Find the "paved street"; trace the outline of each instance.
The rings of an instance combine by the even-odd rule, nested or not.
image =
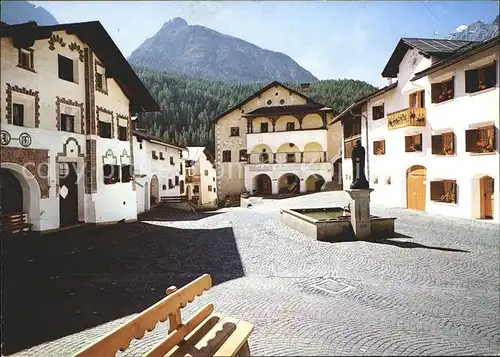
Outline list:
[[[3,325],[4,354],[19,356],[66,356],[113,328],[162,297],[165,288],[171,285],[181,286],[203,273],[211,273],[216,287],[188,306],[186,316],[208,301],[214,302],[216,310],[252,322],[256,328],[249,341],[252,355],[497,355],[500,351],[499,276],[499,224],[432,216],[418,212],[372,206],[372,214],[396,217],[397,238],[375,243],[365,242],[328,243],[315,241],[284,225],[279,218],[279,207],[345,206],[347,202],[343,192],[326,192],[282,200],[265,200],[247,209],[231,208],[212,213],[149,212],[140,222],[51,234],[36,238],[3,241]],[[120,356],[139,356],[166,334],[168,324],[162,324]],[[332,279],[349,287],[339,293],[329,292],[335,284],[324,285]]]

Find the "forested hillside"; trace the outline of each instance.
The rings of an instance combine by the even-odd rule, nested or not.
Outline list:
[[[226,83],[197,78],[193,78],[139,67],[133,67],[138,75],[160,106],[161,112],[147,113],[139,115],[139,124],[143,127],[148,129],[150,133],[156,136],[183,146],[190,145],[207,146],[212,153],[214,149],[214,129],[210,120],[232,107],[269,83],[253,84],[242,84]],[[311,84],[309,96],[314,100],[340,111],[344,109],[356,99],[376,89],[376,88],[362,81],[343,79],[335,80],[320,81]],[[299,86],[293,84],[289,87],[299,90]]]

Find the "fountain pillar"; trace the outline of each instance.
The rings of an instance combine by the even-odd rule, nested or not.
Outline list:
[[[349,195],[351,199],[350,209],[351,219],[351,224],[356,238],[363,240],[371,238],[370,211],[370,195],[373,189],[351,189],[346,191]]]

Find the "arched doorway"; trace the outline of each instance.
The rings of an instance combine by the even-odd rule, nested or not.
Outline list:
[[[300,191],[300,180],[298,176],[294,174],[290,173],[289,173],[282,175],[278,180],[278,193],[282,194],[287,193],[299,193]]]
[[[340,186],[340,189],[343,189],[343,184],[342,165],[342,158],[338,158],[333,164],[333,169],[334,175],[332,179],[332,180],[336,186]]]
[[[276,162],[279,163],[300,163],[301,161],[301,154],[298,146],[293,143],[285,143],[280,146],[277,151],[276,156]]]
[[[151,180],[150,187],[150,207],[156,205],[159,201],[159,184],[158,177],[155,175],[153,175]]]
[[[144,211],[148,211],[150,206],[150,195],[149,186],[148,182],[145,182],[144,187]]]
[[[307,193],[308,192],[320,192],[325,182],[324,178],[321,175],[317,174],[313,174],[307,178],[305,184]]]
[[[32,224],[32,230],[36,231],[40,229],[40,203],[41,195],[40,188],[36,179],[25,167],[14,163],[6,162],[2,162],[0,170],[2,178],[1,180],[7,181],[8,185],[4,186],[3,181],[0,187],[0,191],[2,204],[2,214],[4,214],[4,201],[7,205],[6,209],[11,210],[17,210],[21,206],[21,212],[27,213],[27,219],[28,223]],[[8,176],[9,174],[14,176],[21,188],[22,195],[19,195],[19,188],[12,188],[17,186],[13,181],[12,176]],[[17,203],[14,203],[9,207],[11,203],[7,203],[9,196],[13,197],[17,197]],[[11,193],[9,187],[16,191],[18,193]]]
[[[14,174],[7,169],[1,168],[0,171],[0,187],[1,191],[0,204],[0,211],[2,215],[17,213],[23,212],[23,190],[21,184]]]
[[[309,142],[304,146],[303,153],[303,162],[306,163],[311,163],[324,162],[326,158],[324,152],[323,147],[317,142]]]
[[[407,186],[407,208],[410,209],[425,211],[426,195],[426,186],[425,182],[426,178],[426,168],[422,166],[418,165],[414,165],[407,170],[406,180]]]
[[[272,186],[270,177],[266,174],[259,174],[253,178],[253,193],[260,195],[271,195],[272,193]]]
[[[66,227],[78,224],[78,195],[77,176],[75,168],[76,164],[75,162],[59,162],[58,166],[59,186],[59,198],[60,220],[60,227]]]
[[[484,176],[479,179],[480,185],[480,218],[485,219],[493,219],[494,215],[494,179],[489,176]]]

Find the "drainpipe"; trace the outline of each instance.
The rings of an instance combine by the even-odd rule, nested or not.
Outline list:
[[[359,115],[352,112],[352,108],[349,109],[350,114],[354,117],[356,117],[360,116],[365,119],[366,137],[366,145],[365,143],[366,150],[365,148],[366,156],[366,173],[367,181],[370,182],[370,168],[369,153],[368,128],[368,117],[363,115],[362,108]]]

